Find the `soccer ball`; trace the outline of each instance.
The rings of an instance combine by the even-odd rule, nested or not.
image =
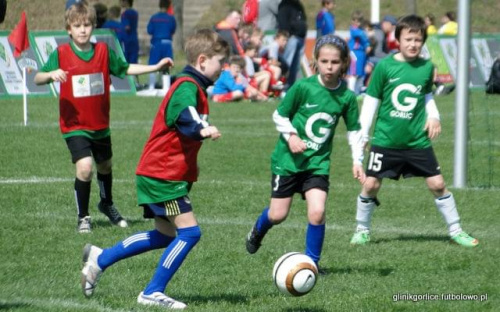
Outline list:
[[[291,252],[285,254],[278,259],[275,264],[273,270],[273,280],[276,286],[282,293],[293,296],[301,296],[310,292],[315,285],[318,273],[318,268],[311,258],[299,252]]]

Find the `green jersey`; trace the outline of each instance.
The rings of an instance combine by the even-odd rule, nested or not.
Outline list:
[[[336,89],[329,89],[320,84],[318,74],[308,78],[297,81],[287,93],[277,109],[277,113],[282,117],[288,118],[297,132],[297,136],[306,143],[307,148],[303,153],[293,154],[289,149],[287,141],[281,134],[271,157],[271,169],[274,174],[287,176],[306,171],[319,175],[329,175],[330,169],[330,158],[332,147],[332,142],[340,117],[342,117],[348,131],[360,130],[358,105],[355,94],[347,88],[346,83],[342,82]]]
[[[434,66],[430,61],[419,58],[411,62],[397,61],[392,54],[378,63],[372,75],[366,94],[380,100],[380,106],[378,110],[372,141],[372,145],[389,148],[402,149],[425,148],[430,147],[431,143],[424,128],[426,120],[425,101],[425,96],[432,92]]]

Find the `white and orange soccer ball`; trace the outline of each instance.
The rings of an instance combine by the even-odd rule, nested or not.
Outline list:
[[[273,280],[276,286],[282,293],[293,296],[301,296],[310,292],[313,288],[315,286],[318,275],[318,268],[311,258],[299,252],[289,252],[280,257],[276,262],[273,269]]]

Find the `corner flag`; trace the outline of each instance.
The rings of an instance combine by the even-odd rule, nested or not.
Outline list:
[[[13,54],[15,58],[21,56],[23,51],[27,50],[29,47],[28,31],[25,12],[23,11],[21,15],[21,19],[8,37],[8,41],[13,45],[14,49]],[[23,62],[22,68],[23,77],[22,81],[23,85],[23,105],[24,125],[26,126],[28,122],[28,113],[27,98],[26,75],[26,70],[27,70],[25,62]],[[25,60],[24,54],[23,56],[23,61]]]
[[[25,12],[23,11],[21,16],[21,20],[19,22],[8,37],[8,41],[14,46],[14,57],[19,57],[23,51],[29,48],[28,31]]]

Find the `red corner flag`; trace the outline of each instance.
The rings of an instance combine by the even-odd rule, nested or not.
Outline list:
[[[8,41],[14,46],[14,57],[19,57],[23,51],[29,48],[28,32],[25,12],[23,11],[21,16],[21,20],[19,22],[8,37]]]

